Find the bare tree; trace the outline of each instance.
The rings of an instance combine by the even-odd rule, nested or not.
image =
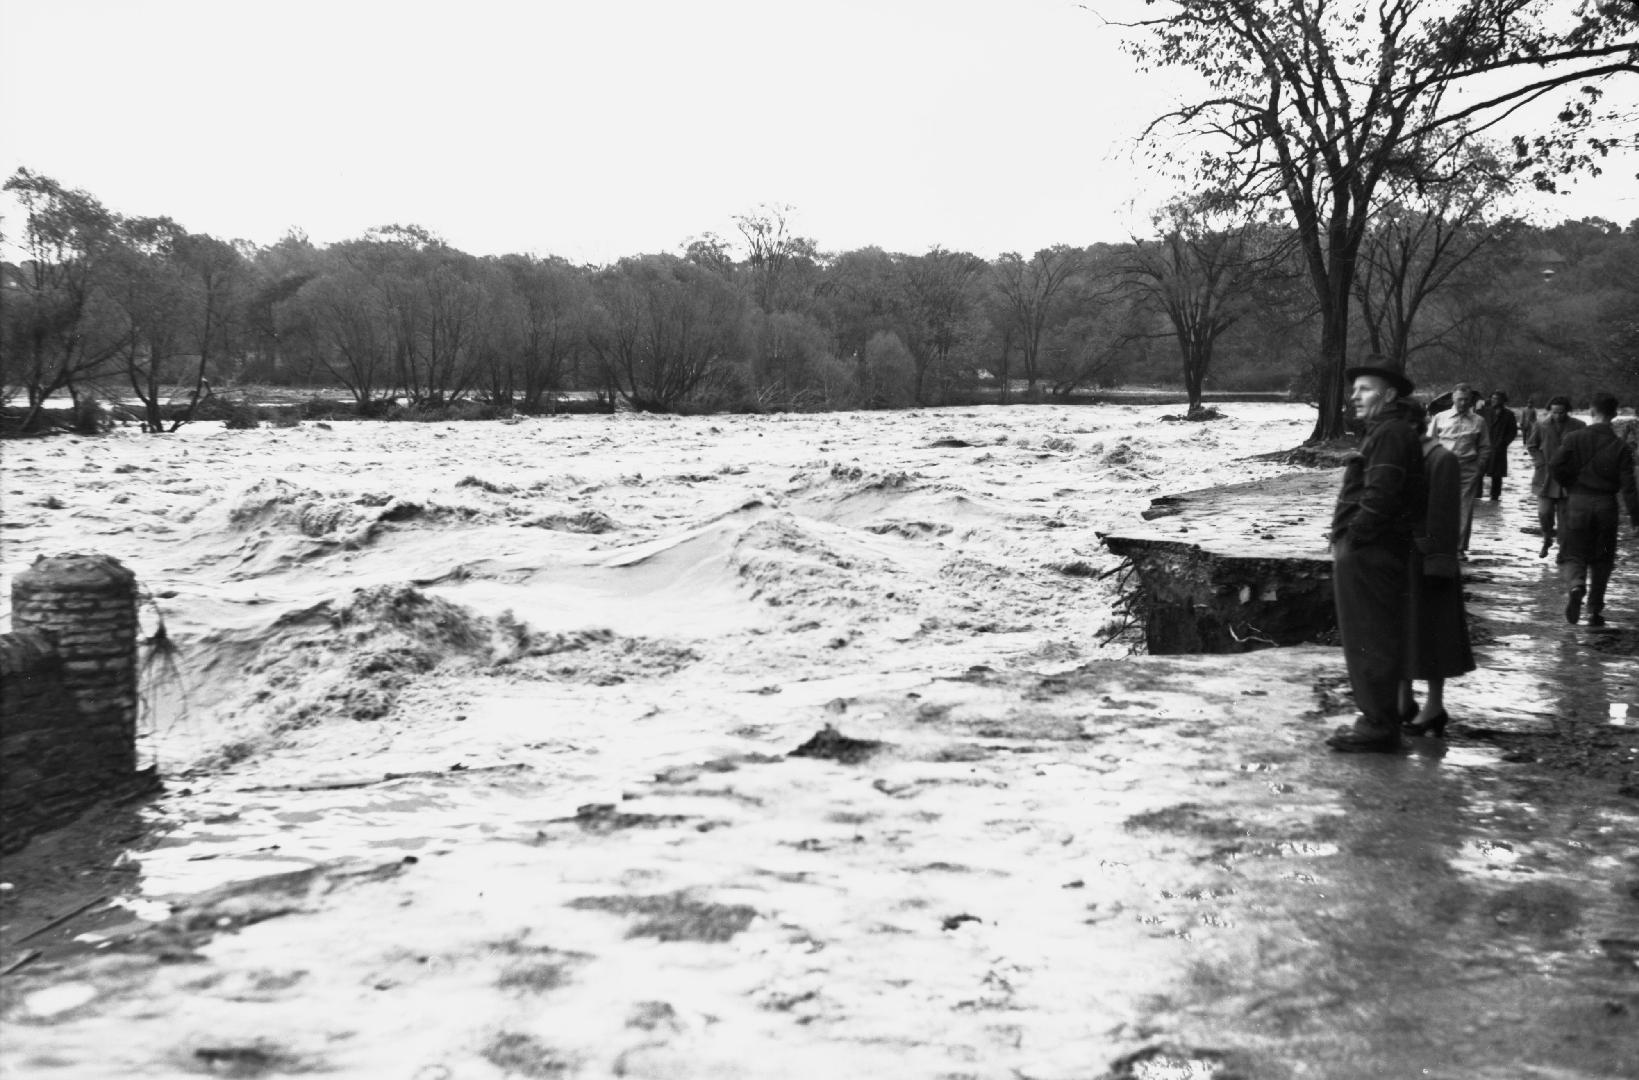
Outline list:
[[[993,265],[994,286],[1002,301],[1006,314],[1003,349],[1005,357],[1008,344],[1017,343],[1028,396],[1033,400],[1041,377],[1040,362],[1041,350],[1052,308],[1083,265],[1083,252],[1072,247],[1058,245],[1037,252],[1027,261],[1016,253],[1003,253]],[[1003,390],[1005,401],[1006,379],[1004,363]]]
[[[1241,319],[1254,304],[1256,290],[1279,258],[1280,246],[1271,229],[1219,195],[1208,193],[1175,200],[1156,216],[1157,238],[1135,241],[1128,276],[1131,286],[1166,318],[1179,349],[1183,381],[1192,415],[1201,409],[1203,390],[1218,339]]]
[[[753,299],[759,309],[768,314],[787,308],[790,300],[785,288],[792,270],[800,263],[814,263],[816,256],[816,245],[813,240],[795,235],[791,230],[789,218],[794,208],[783,204],[764,204],[747,213],[737,215],[734,220],[746,246],[748,264],[753,284]],[[716,238],[708,235],[690,246],[690,256],[706,264],[711,258],[711,244]]]
[[[1513,226],[1510,218],[1496,218],[1492,211],[1496,199],[1510,188],[1512,177],[1483,145],[1473,145],[1464,156],[1469,166],[1450,182],[1429,189],[1404,176],[1391,176],[1385,186],[1385,197],[1363,239],[1354,292],[1372,352],[1409,361],[1413,352],[1434,347],[1443,335],[1455,329],[1455,319],[1448,319],[1436,332],[1429,332],[1428,318],[1434,298],[1460,282],[1479,254]]]
[[[1343,434],[1342,400],[1350,307],[1360,249],[1382,183],[1393,173],[1417,176],[1426,186],[1448,182],[1462,164],[1457,151],[1528,104],[1578,83],[1583,85],[1552,131],[1514,141],[1519,167],[1546,187],[1563,171],[1596,167],[1600,157],[1633,138],[1631,130],[1610,134],[1599,126],[1600,81],[1639,72],[1639,4],[1589,0],[1572,7],[1558,0],[1382,0],[1371,6],[1314,0],[1157,0],[1128,25],[1143,30],[1128,46],[1144,68],[1189,67],[1208,77],[1206,95],[1154,121],[1150,136],[1170,127],[1207,139],[1214,149],[1201,155],[1197,166],[1217,187],[1283,202],[1296,227],[1321,318],[1319,408],[1313,440]]]
[[[924,255],[905,258],[898,266],[903,292],[902,335],[914,361],[914,400],[919,404],[928,404],[931,385],[949,377],[951,361],[958,347],[970,336],[978,298],[977,284],[987,264],[972,254],[935,247]]]
[[[739,323],[739,300],[729,283],[695,264],[668,256],[646,256],[626,259],[602,272],[593,283],[598,306],[588,331],[588,343],[609,382],[633,408],[650,411],[674,411],[723,373],[731,355]]]
[[[521,404],[531,412],[554,404],[556,392],[564,388],[571,372],[586,349],[586,322],[592,301],[585,275],[561,259],[543,259],[527,256],[506,256],[502,261],[519,302],[516,363]]]
[[[78,384],[108,372],[110,364],[130,345],[130,325],[108,295],[108,275],[118,251],[117,217],[86,191],[66,188],[51,178],[21,168],[6,181],[3,189],[14,193],[26,212],[21,242],[26,257],[16,268],[8,268],[0,350],[0,372],[8,386],[21,386],[30,407],[22,425],[26,431],[36,425],[47,398],[65,388],[78,400]]]

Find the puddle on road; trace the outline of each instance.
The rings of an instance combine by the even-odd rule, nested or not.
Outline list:
[[[1494,767],[1503,764],[1503,752],[1491,747],[1480,745],[1453,745],[1446,743],[1438,755],[1439,765],[1465,769]]]

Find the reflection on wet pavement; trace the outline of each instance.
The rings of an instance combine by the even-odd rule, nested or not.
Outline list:
[[[1534,503],[1524,477],[1509,484],[1499,502],[1482,501],[1476,509],[1472,559],[1465,574],[1465,589],[1475,627],[1478,671],[1447,686],[1453,724],[1474,734],[1520,735],[1526,738],[1499,741],[1518,757],[1528,756],[1569,767],[1618,785],[1639,785],[1639,740],[1620,746],[1600,746],[1595,727],[1610,728],[1639,698],[1639,544],[1625,530],[1608,596],[1607,627],[1571,626],[1564,619],[1565,593],[1559,582],[1553,556],[1539,559]]]

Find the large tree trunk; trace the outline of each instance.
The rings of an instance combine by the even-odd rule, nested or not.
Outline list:
[[[1325,262],[1327,271],[1324,289],[1319,290],[1322,320],[1319,377],[1316,390],[1317,418],[1309,442],[1323,442],[1343,436],[1347,432],[1343,407],[1346,396],[1347,336],[1356,254],[1365,219],[1364,208],[1356,206],[1351,213],[1344,198],[1335,198],[1329,231],[1331,244]]]
[[[1323,312],[1316,396],[1317,416],[1315,425],[1307,442],[1322,442],[1337,438],[1346,433],[1343,405],[1345,397],[1346,343],[1346,311],[1327,310]]]
[[[1209,361],[1210,345],[1197,337],[1193,337],[1182,344],[1184,367],[1184,379],[1188,405],[1188,413],[1193,415],[1201,408],[1205,374]]]

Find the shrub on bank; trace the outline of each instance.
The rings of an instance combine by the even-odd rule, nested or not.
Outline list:
[[[358,410],[349,402],[313,395],[293,407],[299,418],[306,420],[329,420],[353,418],[358,415]]]
[[[111,417],[101,402],[93,397],[87,396],[79,399],[74,405],[71,411],[71,428],[77,434],[87,436],[98,435],[112,427]]]
[[[512,407],[488,403],[464,400],[447,403],[397,406],[388,412],[386,419],[411,422],[461,422],[507,418],[514,414]]]
[[[231,430],[247,430],[259,427],[262,420],[261,410],[256,406],[244,401],[230,402],[222,412],[221,419],[225,428]]]

